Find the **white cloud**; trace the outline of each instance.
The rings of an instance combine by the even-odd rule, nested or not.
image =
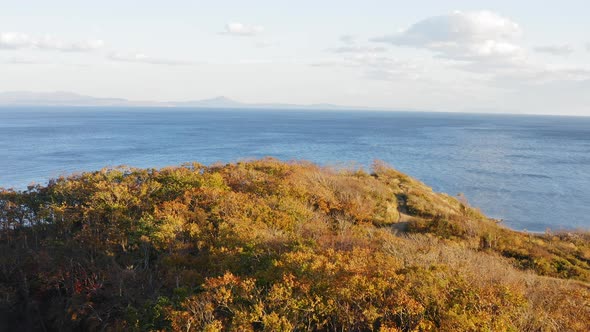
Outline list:
[[[7,32],[0,32],[0,49],[32,49],[53,50],[67,52],[87,52],[96,50],[102,48],[104,45],[104,41],[100,40],[89,40],[74,42],[65,42],[55,37],[48,35],[41,37],[33,37],[23,33]]]
[[[347,34],[340,36],[339,40],[343,43],[346,44],[354,44],[356,41],[356,37],[352,35],[348,34]]]
[[[102,48],[104,45],[104,41],[100,40],[88,40],[79,42],[67,43],[60,40],[52,36],[44,36],[44,37],[33,40],[33,46],[40,49],[57,50],[67,52],[86,52],[96,50]]]
[[[261,33],[265,30],[262,26],[254,25],[243,24],[238,22],[231,22],[227,24],[226,23],[225,32],[222,33],[237,36],[253,36]]]
[[[563,45],[551,45],[539,46],[534,48],[535,51],[541,53],[547,53],[553,55],[568,55],[574,52],[573,48],[569,45],[565,44]]]
[[[504,82],[509,78],[522,84],[535,84],[535,82],[546,82],[554,80],[571,80],[586,79],[586,68],[561,68],[532,62],[526,49],[518,43],[523,31],[516,22],[492,12],[486,11],[466,12],[456,11],[450,14],[426,18],[395,34],[373,39],[373,41],[389,43],[398,46],[404,46],[433,51],[437,59],[447,59],[447,63],[442,65],[468,72],[479,76],[493,85],[497,82]],[[535,51],[565,54],[571,51],[571,47],[566,45],[555,47],[539,47]]]
[[[439,57],[460,61],[475,61],[487,63],[492,63],[510,65],[521,63],[526,59],[526,51],[522,46],[507,42],[492,40],[487,40],[479,43],[468,44],[440,45],[436,47]]]
[[[8,32],[0,32],[0,49],[17,49],[30,47],[32,46],[32,42],[29,36],[25,34],[20,33]]]
[[[531,86],[557,81],[579,81],[590,80],[590,69],[582,67],[559,65],[554,65],[539,63],[526,62],[517,62],[511,63],[507,62],[503,63],[499,62],[481,62],[459,63],[454,64],[455,68],[475,74],[492,86],[509,89],[514,87]]]
[[[152,57],[142,53],[122,53],[116,52],[108,55],[107,58],[113,61],[125,62],[138,63],[142,63],[158,65],[190,65],[194,62],[171,59],[159,58]]]
[[[322,59],[324,60],[320,60],[313,62],[312,61],[309,65],[313,67],[322,67],[326,68],[331,67],[359,67],[359,64],[351,61],[347,59]]]
[[[67,47],[62,49],[64,51],[69,51],[80,52],[91,51],[103,48],[105,44],[103,40],[85,40],[87,41],[78,42],[67,45]]]
[[[586,48],[589,52],[590,50],[590,43],[587,43],[586,46]]]
[[[339,39],[342,45],[338,47],[328,49],[328,51],[335,53],[352,54],[363,54],[382,53],[387,51],[386,47],[361,45],[357,42],[357,38],[355,36],[348,34],[344,35],[340,35]]]
[[[522,30],[518,24],[510,19],[489,11],[464,12],[456,11],[449,14],[424,19],[396,33],[372,39],[372,41],[390,44],[401,47],[408,47],[432,52],[433,56],[428,62],[421,61],[417,58],[395,59],[382,55],[374,54],[371,58],[365,55],[349,61],[363,68],[367,78],[395,82],[402,81],[406,84],[412,84],[410,80],[431,85],[445,87],[450,84],[458,87],[457,91],[476,89],[478,94],[493,96],[500,91],[522,91],[536,89],[540,86],[590,81],[590,68],[543,63],[538,61],[521,43]],[[570,45],[537,47],[535,51],[561,55],[565,55],[574,51]],[[352,51],[357,43],[343,46]]]
[[[490,11],[484,11],[466,12],[456,11],[450,14],[427,18],[414,24],[406,29],[394,34],[372,39],[371,41],[389,43],[394,45],[428,49],[435,52],[442,57],[460,60],[472,60],[480,58],[501,59],[522,58],[524,49],[513,42],[522,34],[520,26],[511,20]]]
[[[450,14],[427,18],[396,34],[379,38],[383,41],[389,42],[400,45],[417,46],[427,47],[433,45],[439,44],[460,42],[465,43],[475,43],[488,40],[496,40],[511,39],[520,35],[521,30],[518,24],[493,12],[485,11],[466,12],[456,11]]]
[[[343,46],[331,49],[329,50],[336,53],[380,53],[385,52],[388,50],[386,48],[382,47],[374,47],[364,46],[353,45],[349,46]]]
[[[426,81],[453,80],[456,75],[449,77],[449,73],[457,70],[488,73],[499,70],[509,70],[523,66],[527,58],[526,50],[516,43],[522,33],[518,24],[497,14],[488,11],[466,12],[456,11],[451,14],[426,18],[395,34],[372,39],[372,41],[433,51],[436,57],[430,61],[394,58],[380,53],[388,51],[384,48],[368,47],[358,44],[354,38],[348,35],[340,38],[344,45],[329,50],[335,53],[341,53],[352,56],[340,62],[322,63],[314,65],[334,65],[362,67],[369,78],[392,81],[401,79]],[[433,77],[442,73],[441,77]]]

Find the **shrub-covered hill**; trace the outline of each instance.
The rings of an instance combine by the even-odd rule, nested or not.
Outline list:
[[[161,170],[118,168],[60,178],[22,192],[1,190],[0,200],[0,330],[45,331],[89,330],[118,331],[150,330],[219,331],[587,331],[590,327],[590,239],[589,233],[527,234],[505,229],[459,199],[433,192],[429,187],[378,162],[371,171],[326,169],[306,162],[285,163],[272,159],[254,161],[207,167],[196,163]]]

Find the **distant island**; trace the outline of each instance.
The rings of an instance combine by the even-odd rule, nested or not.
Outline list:
[[[355,106],[345,106],[329,104],[314,104],[304,105],[280,103],[244,103],[221,96],[213,98],[200,100],[180,101],[135,101],[119,98],[101,98],[82,95],[70,92],[59,91],[57,92],[43,92],[13,91],[13,92],[0,92],[0,107],[5,106],[60,106],[129,107],[183,107],[206,108],[224,108],[267,109],[298,109],[347,110],[380,109]]]
[[[83,330],[128,331],[565,331],[588,331],[590,316],[590,233],[574,232],[535,234],[509,230],[481,213],[463,198],[437,193],[424,184],[378,161],[370,171],[321,167],[308,162],[285,162],[269,159],[206,166],[196,163],[161,169],[114,168],[57,178],[45,185],[30,186],[26,191],[0,190],[0,331],[34,330],[55,331]]]

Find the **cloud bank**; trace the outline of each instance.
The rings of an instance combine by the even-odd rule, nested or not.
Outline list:
[[[224,34],[236,36],[253,36],[261,33],[265,30],[262,26],[256,25],[252,25],[244,24],[237,22],[231,22],[226,24]]]
[[[35,37],[27,34],[14,32],[0,32],[0,49],[16,50],[19,49],[31,49],[50,50],[66,52],[90,52],[104,47],[104,40],[92,39],[74,42],[66,42],[50,35],[46,35],[41,37]]]
[[[522,32],[520,26],[511,20],[498,14],[488,11],[477,11],[469,12],[455,11],[449,14],[431,17],[425,19],[414,24],[408,28],[398,33],[375,38],[371,41],[387,43],[392,45],[426,49],[436,52],[441,57],[457,60],[473,60],[484,59],[498,61],[512,61],[523,57],[524,49],[514,42],[521,36]]]
[[[352,45],[348,46],[343,46],[331,49],[332,52],[339,53],[380,53],[385,52],[388,50],[386,48],[382,47],[359,46],[357,46],[359,45]]]
[[[429,17],[415,23],[408,28],[395,33],[371,39],[373,42],[385,43],[397,46],[428,50],[434,53],[436,58],[442,58],[451,61],[447,66],[480,75],[487,75],[483,79],[494,85],[498,82],[516,84],[537,84],[551,81],[566,80],[584,80],[590,78],[588,70],[584,68],[558,66],[534,62],[526,48],[520,44],[520,40],[523,33],[519,24],[506,17],[490,11],[473,11],[469,12],[455,11],[449,14]],[[573,52],[573,48],[568,45],[550,45],[533,48],[535,52],[557,55],[567,55]]]
[[[133,63],[141,63],[157,65],[190,65],[194,63],[192,62],[173,59],[159,58],[149,56],[143,53],[125,53],[115,52],[108,55],[107,58],[113,61]]]

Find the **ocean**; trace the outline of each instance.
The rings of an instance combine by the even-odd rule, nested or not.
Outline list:
[[[128,165],[138,167],[161,167],[193,161],[209,164],[270,156],[283,160],[308,160],[324,165],[340,167],[362,167],[369,170],[373,160],[382,160],[399,170],[423,181],[435,190],[453,195],[463,193],[470,203],[491,217],[503,219],[506,226],[514,229],[541,232],[547,230],[590,229],[590,117],[570,117],[410,112],[257,110],[153,108],[58,107],[2,107],[0,111],[0,187],[22,189],[31,183],[46,183],[48,179],[73,172],[97,170],[106,166]]]

